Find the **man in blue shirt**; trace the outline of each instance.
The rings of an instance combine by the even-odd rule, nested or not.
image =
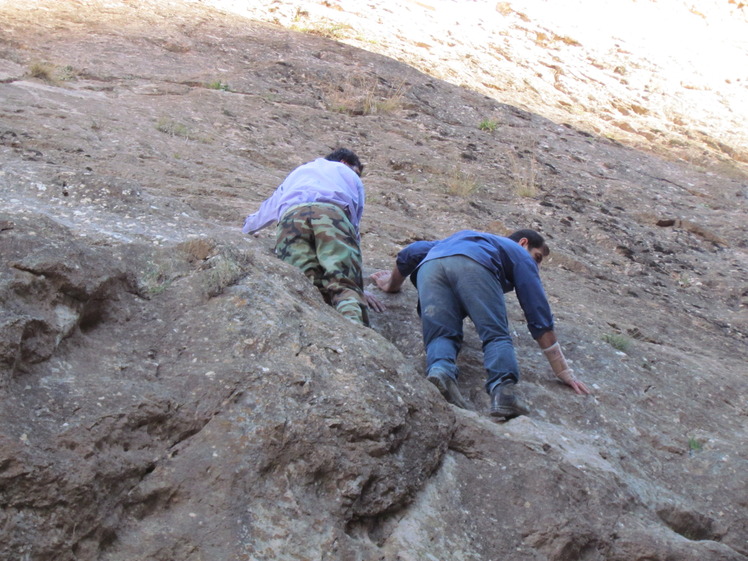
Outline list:
[[[565,359],[554,333],[553,316],[539,276],[539,266],[549,250],[542,236],[533,230],[520,230],[505,238],[486,233],[466,230],[439,241],[418,241],[399,251],[393,271],[378,271],[371,276],[379,288],[387,292],[398,292],[408,275],[418,290],[420,312],[427,359],[427,378],[436,385],[448,401],[462,408],[468,408],[457,387],[458,368],[455,363],[463,340],[463,319],[470,316],[483,343],[484,363],[487,374],[486,390],[491,395],[491,416],[510,418],[529,413],[527,406],[512,390],[519,379],[519,368],[509,329],[504,294],[514,290],[524,313],[529,331],[546,355],[555,374],[579,394],[589,394],[587,387],[575,378]]]
[[[291,172],[271,196],[262,203],[258,211],[246,217],[242,231],[246,234],[253,234],[272,223],[277,222],[275,253],[283,260],[301,269],[321,292],[326,302],[335,307],[341,314],[355,322],[369,326],[368,306],[380,312],[384,308],[374,296],[363,290],[362,261],[360,246],[360,225],[365,199],[364,189],[360,176],[364,167],[357,155],[350,150],[341,148],[326,156],[300,166]]]

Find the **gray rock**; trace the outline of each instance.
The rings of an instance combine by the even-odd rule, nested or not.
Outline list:
[[[4,45],[0,55],[0,452],[0,558],[38,560],[420,560],[426,559],[599,560],[739,560],[748,558],[746,408],[748,240],[744,227],[746,170],[739,151],[696,136],[679,154],[697,154],[701,167],[656,155],[664,144],[647,138],[646,150],[591,133],[611,125],[605,112],[590,112],[574,127],[542,109],[554,101],[548,88],[534,107],[531,96],[506,105],[484,95],[485,84],[463,89],[405,64],[313,33],[297,33],[198,4],[148,1],[130,5],[57,3],[0,5]],[[480,340],[468,324],[460,365],[460,389],[475,411],[455,410],[425,379],[415,289],[381,296],[389,310],[373,316],[373,330],[355,326],[328,307],[303,274],[274,258],[272,230],[255,237],[240,236],[241,222],[293,167],[341,144],[355,149],[366,163],[367,208],[361,230],[366,272],[391,267],[398,249],[414,240],[440,238],[465,227],[503,233],[528,225],[544,232],[553,250],[542,270],[564,352],[595,395],[581,398],[556,381],[528,333],[514,297],[507,298],[523,375],[518,388],[532,405],[531,415],[500,424],[488,418]],[[608,62],[632,83],[638,75],[619,52]],[[282,21],[294,7],[283,1],[265,15]],[[641,115],[634,108],[624,130],[641,131]],[[466,45],[470,42],[455,29],[439,34]],[[432,48],[434,75],[448,66]],[[377,5],[369,19],[391,17]]]

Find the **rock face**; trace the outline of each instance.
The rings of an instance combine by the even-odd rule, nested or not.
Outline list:
[[[748,560],[747,335],[748,255],[746,170],[739,158],[702,154],[702,166],[655,155],[429,76],[400,62],[322,37],[270,26],[197,3],[0,2],[0,253],[0,558],[38,560],[464,560]],[[413,287],[382,297],[389,310],[373,317],[373,329],[355,326],[330,309],[302,274],[274,258],[272,230],[254,238],[240,235],[240,223],[292,168],[341,145],[354,149],[366,163],[367,208],[361,234],[366,271],[391,267],[398,249],[413,240],[441,238],[464,227],[500,233],[531,226],[546,234],[553,251],[542,271],[566,354],[595,395],[582,399],[557,382],[525,328],[519,306],[508,296],[530,415],[500,424],[487,417],[480,342],[468,325],[459,384],[474,411],[454,409],[423,379],[423,353]]]

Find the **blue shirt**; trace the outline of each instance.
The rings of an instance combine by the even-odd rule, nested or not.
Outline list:
[[[344,163],[329,161],[321,157],[294,169],[270,197],[263,202],[257,212],[246,217],[242,231],[247,235],[260,230],[273,222],[278,222],[288,210],[297,205],[316,202],[333,204],[342,208],[354,227],[360,240],[359,226],[363,211],[365,199],[364,187],[358,175]]]
[[[456,255],[462,255],[474,260],[492,272],[500,282],[504,293],[515,290],[521,307],[524,313],[530,333],[536,339],[546,332],[554,329],[554,319],[540,278],[537,264],[528,251],[517,243],[507,238],[485,233],[467,230],[462,230],[443,240],[437,241],[420,241],[412,243],[397,254],[396,266],[403,277],[410,275],[413,283],[417,286],[417,271],[421,264],[432,259]]]

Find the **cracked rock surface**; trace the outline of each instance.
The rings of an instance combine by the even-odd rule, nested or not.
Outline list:
[[[227,2],[55,2],[0,1],[0,558],[36,560],[346,560],[689,561],[748,560],[747,434],[748,288],[747,178],[738,99],[725,95],[719,119],[706,117],[692,88],[667,82],[655,57],[646,64],[622,47],[609,58],[598,52],[588,71],[601,80],[600,94],[628,100],[630,132],[612,136],[608,110],[565,111],[593,87],[564,56],[589,44],[569,28],[552,26],[518,2],[491,4],[481,34],[502,15],[493,53],[502,45],[503,92],[470,35],[437,29],[433,11],[450,3],[367,3],[368,24],[348,2],[261,3],[250,9]],[[414,287],[381,298],[389,310],[373,316],[373,329],[355,326],[328,307],[303,274],[274,257],[272,228],[253,238],[240,235],[241,223],[294,167],[339,146],[354,148],[366,165],[367,204],[361,230],[365,272],[391,267],[398,250],[414,240],[442,238],[463,227],[503,234],[526,226],[542,231],[552,248],[542,273],[566,356],[594,394],[582,399],[557,382],[528,332],[515,297],[506,299],[523,376],[518,389],[533,408],[528,416],[497,423],[488,416],[480,340],[467,321],[459,385],[472,410],[454,409],[426,379]],[[678,115],[646,100],[634,84],[649,72],[679,99]],[[523,82],[527,69],[556,57],[555,88]],[[421,15],[421,35],[408,37],[394,22]],[[746,85],[735,79],[711,94],[743,92]],[[465,48],[478,60],[454,66]],[[535,40],[518,43],[521,24]],[[735,4],[733,25],[745,24]]]

